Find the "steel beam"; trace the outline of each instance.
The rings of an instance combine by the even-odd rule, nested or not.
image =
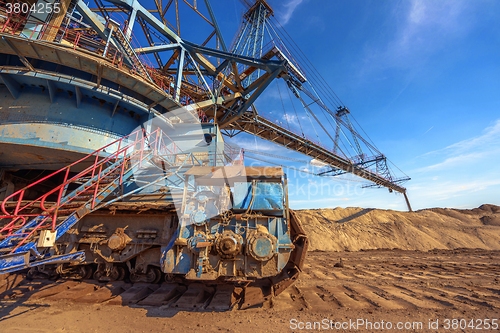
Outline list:
[[[135,23],[137,13],[137,9],[133,8],[135,7],[133,5],[128,21],[127,29],[125,35],[128,40],[130,40],[132,33],[133,28]],[[135,2],[137,1],[133,1],[133,4],[137,3]]]
[[[413,211],[408,197],[406,192],[407,191],[403,192],[404,197],[409,211],[411,212]]]
[[[180,51],[180,55],[178,61],[178,65],[176,77],[175,89],[175,93],[174,97],[177,102],[181,101],[180,100],[180,94],[182,83],[183,74],[183,70],[185,59],[185,50],[182,48]]]
[[[60,28],[63,21],[66,16],[67,11],[71,3],[71,0],[60,0],[59,3],[60,7],[60,11],[57,13],[53,13],[52,16],[42,37],[42,39],[50,42],[54,41],[55,38]]]
[[[81,88],[77,86],[75,86],[75,93],[76,103],[76,107],[79,108],[81,104],[83,95],[81,91]]]
[[[221,45],[223,51],[227,51],[227,48],[218,24],[215,16],[210,3],[209,0],[205,0],[205,4],[209,12],[210,17],[211,17],[215,32],[218,38]]]
[[[13,98],[16,99],[20,96],[21,91],[21,88],[19,84],[11,75],[1,74],[0,73],[0,77],[9,91]]]
[[[105,27],[98,18],[98,16],[90,10],[83,0],[79,0],[76,4],[76,6],[79,12],[92,27],[99,35],[102,39],[106,40],[107,39],[107,35],[105,32]]]
[[[30,70],[34,70],[33,66],[31,64],[27,59],[16,47],[10,40],[4,37],[2,37],[2,38],[16,54],[19,58],[22,63]]]
[[[282,72],[286,70],[283,61],[258,59],[227,52],[222,51],[201,46],[187,41],[183,41],[182,44],[187,50],[193,52],[222,59],[228,59],[235,62],[252,67],[262,69],[268,72],[271,72],[279,68]]]
[[[118,6],[126,8],[133,11],[136,11],[136,15],[142,18],[155,29],[172,42],[176,43],[181,41],[181,38],[154,16],[138,2],[133,0],[107,0],[110,2]]]
[[[55,101],[56,88],[54,82],[51,80],[46,80],[47,85],[50,99],[51,104],[52,103],[56,102]]]
[[[179,43],[173,43],[171,44],[160,45],[147,47],[137,48],[134,51],[138,54],[147,54],[165,51],[173,50],[181,48]]]
[[[250,115],[245,114],[236,121],[236,124],[230,124],[230,128],[236,129],[240,129],[246,132],[257,136],[266,140],[274,142],[289,149],[300,152],[306,155],[310,156],[331,166],[353,174],[379,185],[403,194],[406,194],[406,189],[384,178],[377,174],[362,168],[353,163],[349,160],[339,156],[313,142],[279,126],[255,114]]]
[[[280,67],[273,72],[269,74],[265,74],[255,81],[252,84],[244,93],[245,94],[249,93],[254,90],[253,94],[249,98],[245,100],[243,104],[233,111],[225,114],[219,123],[220,123],[221,128],[229,127],[231,123],[241,117],[255,101],[263,92],[267,87],[278,75],[281,71]]]

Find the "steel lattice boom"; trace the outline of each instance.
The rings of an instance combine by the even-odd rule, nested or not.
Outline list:
[[[96,0],[88,5],[82,0],[55,0],[59,12],[43,17],[35,14],[17,15],[4,11],[0,25],[2,54],[17,57],[17,61],[7,58],[0,66],[0,77],[14,99],[24,92],[21,87],[39,84],[49,90],[52,104],[56,99],[59,91],[68,89],[75,98],[76,109],[93,97],[109,105],[112,117],[121,112],[133,112],[138,124],[154,117],[161,117],[180,108],[186,110],[176,116],[178,122],[210,121],[228,133],[247,132],[312,157],[331,166],[320,175],[354,174],[380,186],[405,194],[406,190],[391,173],[384,155],[360,135],[351,121],[349,110],[334,96],[333,107],[328,106],[330,100],[318,91],[313,75],[304,71],[304,65],[287,47],[279,26],[273,23],[273,10],[266,1],[244,2],[247,6],[242,25],[231,48],[227,48],[209,1],[184,0],[154,1]],[[269,85],[277,80],[284,82],[304,114],[316,123],[323,136],[315,140],[309,139],[310,134],[282,126],[278,121],[257,113],[254,103]],[[127,133],[110,127],[104,131],[121,136]],[[201,27],[195,32],[185,27],[193,24],[196,19]],[[332,144],[320,145],[314,142],[329,139]],[[103,123],[104,116],[99,114],[97,122]],[[52,52],[47,52],[47,42],[51,43]],[[56,71],[51,68],[54,64],[63,68]],[[65,73],[73,72],[71,78]],[[1,6],[7,8],[7,2]]]
[[[229,125],[232,131],[228,131],[229,136],[242,131],[273,142],[292,150],[300,152],[330,166],[330,170],[323,171],[318,175],[337,175],[345,173],[350,173],[370,181],[376,186],[386,187],[390,190],[404,194],[407,205],[411,209],[405,188],[398,184],[410,179],[406,177],[397,179],[393,176],[388,166],[386,157],[356,131],[349,117],[350,111],[342,103],[337,103],[337,108],[334,112],[326,104],[316,90],[313,84],[308,81],[304,72],[289,51],[278,33],[279,28],[273,26],[272,21],[273,11],[266,1],[260,0],[251,5],[247,3],[248,9],[243,18],[243,23],[232,48],[233,52],[244,55],[266,59],[278,59],[283,61],[288,73],[281,76],[308,116],[314,119],[325,134],[333,142],[333,149],[329,149],[310,139],[304,133],[300,135],[259,114],[254,106],[238,119]],[[347,132],[351,137],[349,144],[353,149],[352,156],[343,152],[341,146],[341,136],[345,137]],[[335,125],[329,128],[323,124],[324,118],[319,120],[318,111],[313,110],[313,105],[326,114],[327,120],[332,120]],[[259,79],[259,72],[257,71],[245,80],[251,81]],[[373,154],[369,157],[363,150],[362,144]],[[375,166],[374,171],[370,168]]]

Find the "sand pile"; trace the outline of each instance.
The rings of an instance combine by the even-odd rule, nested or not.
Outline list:
[[[467,210],[440,208],[428,209],[412,212],[355,208],[345,208],[306,210],[297,211],[310,239],[310,250],[333,251],[356,251],[370,249],[430,250],[435,249],[476,248],[494,250],[500,250],[500,207],[493,205],[483,205],[478,208]]]

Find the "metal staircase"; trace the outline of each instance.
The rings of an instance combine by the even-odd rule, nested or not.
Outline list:
[[[139,58],[137,54],[132,47],[126,37],[121,30],[117,28],[110,31],[115,38],[115,42],[116,40],[122,52],[126,54],[128,58],[132,63],[135,69],[139,71],[140,74],[146,77],[151,81],[153,81],[151,77],[142,62]]]
[[[0,231],[0,274],[45,264],[79,261],[83,261],[85,257],[83,251],[71,253],[57,253],[57,248],[54,247],[55,241],[63,235],[86,215],[116,200],[110,197],[120,198],[124,195],[117,192],[121,185],[132,177],[136,171],[154,162],[153,157],[159,157],[162,161],[161,155],[170,153],[164,144],[162,133],[159,129],[149,134],[142,130],[136,131],[129,135],[112,142],[75,162],[46,176],[5,198],[0,206],[0,219],[2,227]],[[35,186],[48,181],[58,181],[59,185],[34,200],[24,199]]]

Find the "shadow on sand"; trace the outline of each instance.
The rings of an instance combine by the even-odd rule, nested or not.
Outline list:
[[[148,317],[172,317],[181,311],[212,312],[222,312],[232,310],[237,296],[233,286],[220,285],[216,286],[207,286],[200,283],[192,283],[187,286],[176,283],[167,283],[157,284],[137,283],[133,284],[123,281],[118,281],[107,283],[102,283],[91,280],[84,281],[37,279],[32,280],[26,279],[21,274],[11,275],[7,278],[8,282],[0,286],[0,322],[14,317],[41,307],[49,307],[56,302],[64,301],[82,304],[101,304],[105,306],[127,306],[133,308],[142,308],[146,310]]]
[[[364,209],[356,213],[344,218],[337,221],[335,221],[339,224],[341,224],[349,222],[366,214],[375,209],[372,208],[367,208],[369,209]]]

